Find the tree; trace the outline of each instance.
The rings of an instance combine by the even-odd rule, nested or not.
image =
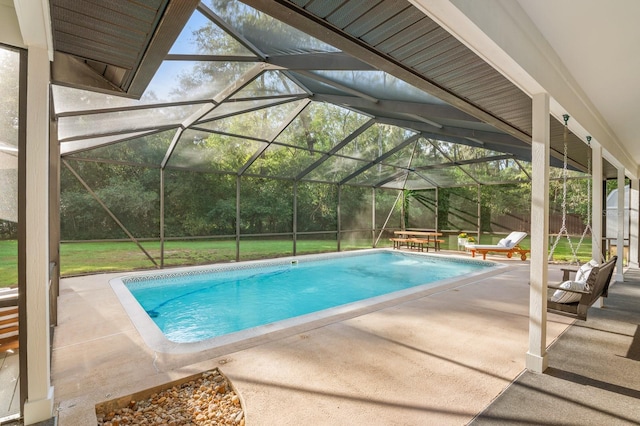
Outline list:
[[[19,105],[19,53],[12,50],[0,47],[0,146],[7,145],[17,147],[18,143]]]

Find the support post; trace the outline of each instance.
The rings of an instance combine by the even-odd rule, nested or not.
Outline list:
[[[406,198],[405,191],[403,188],[401,191],[401,197],[402,195],[401,202],[401,207],[400,211],[401,215],[400,225],[402,230],[406,229],[405,217],[406,213],[405,209],[406,205]]]
[[[617,184],[618,189],[617,196],[617,243],[616,241],[617,249],[617,259],[615,281],[618,282],[623,282],[624,249],[625,221],[625,172],[624,167],[620,166],[617,170]]]
[[[165,214],[165,200],[164,196],[165,190],[164,191],[165,183],[165,168],[160,168],[160,189],[159,187],[160,195],[160,213],[159,211],[160,217],[160,227],[159,231],[160,245],[160,267],[164,269],[165,241],[165,232],[164,228]]]
[[[477,187],[477,239],[477,243],[480,244],[481,232],[481,224],[482,226],[481,219],[481,207],[482,209],[481,200],[481,184],[478,184]]]
[[[602,147],[599,143],[591,141],[592,153],[592,163],[593,167],[592,180],[592,192],[593,196],[592,201],[592,258],[600,262],[603,257],[602,237],[603,233],[603,196],[604,192],[603,177],[603,168]],[[591,306],[596,307],[603,307],[603,298],[600,298]]]
[[[549,180],[550,140],[549,95],[545,93],[533,95],[532,140],[532,189],[530,287],[529,348],[526,358],[526,366],[528,370],[538,373],[544,372],[549,364],[546,351],[547,291],[548,265],[547,260],[548,244]]]
[[[639,240],[639,219],[640,199],[639,195],[640,183],[640,179],[631,179],[631,182],[629,196],[629,223],[630,227],[629,232],[629,267],[640,268],[638,248]]]
[[[372,247],[375,248],[376,232],[376,191],[375,187],[372,187],[372,228],[371,226],[372,232]]]
[[[49,162],[49,251],[50,273],[51,286],[50,295],[50,327],[56,326],[58,322],[57,307],[57,299],[59,295],[60,267],[60,159],[60,147],[57,136],[57,121],[50,119]]]
[[[341,204],[342,190],[342,186],[338,184],[337,189],[337,202],[338,200],[337,207],[337,252],[341,251]]]
[[[27,366],[26,377],[21,375],[21,381],[26,380],[28,384],[28,393],[24,407],[24,423],[28,425],[50,419],[53,414],[54,390],[50,383],[51,371],[50,361],[51,357],[50,344],[49,301],[50,280],[49,273],[49,91],[49,56],[46,48],[38,47],[30,47],[28,52],[26,165],[26,203],[25,222],[26,236],[25,240],[26,252],[26,300],[27,312],[26,323],[27,345],[24,349],[27,354]]]
[[[592,150],[592,211],[591,215],[592,219],[592,258],[600,263],[603,256],[603,248],[602,244],[603,228],[603,169],[602,146],[596,141],[592,140],[591,144]]]
[[[297,208],[298,182],[294,180],[293,187],[293,212],[292,223],[293,243],[292,241],[293,247],[293,255],[296,256],[297,252]]]
[[[435,187],[435,218],[434,229],[436,230],[440,229],[439,224],[439,187]]]
[[[27,133],[27,51],[20,51],[19,82],[18,143],[18,204],[17,208],[18,220],[18,297],[19,347],[27,347],[27,312],[26,283],[27,276],[26,272],[27,266],[26,227],[26,189],[27,183],[26,179],[27,171],[26,167]],[[20,380],[19,386],[20,406],[20,411],[23,416],[28,393],[28,380]],[[27,376],[28,372],[27,351],[19,351],[19,371],[23,378]]]
[[[241,177],[239,174],[236,178],[236,231],[235,229],[236,235],[236,261],[240,261],[240,233],[241,229],[240,216],[240,203],[241,181]]]

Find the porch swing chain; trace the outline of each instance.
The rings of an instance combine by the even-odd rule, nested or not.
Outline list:
[[[578,243],[576,248],[576,252],[578,252],[588,231],[592,231],[591,226],[591,182],[587,180],[587,223],[580,239]],[[588,156],[587,161],[587,174],[590,178],[592,173],[591,170],[591,156]],[[587,136],[587,143],[590,148],[591,136]]]
[[[566,215],[567,193],[567,188],[568,168],[567,164],[568,152],[567,153],[568,125],[569,115],[564,114],[563,117],[565,123],[564,130],[564,141],[563,164],[563,189],[562,212],[562,224],[560,230],[556,236],[552,247],[549,254],[548,261],[551,261],[556,248],[563,234],[565,235],[570,247],[573,256],[572,261],[578,262],[576,252],[574,248],[566,226]]]

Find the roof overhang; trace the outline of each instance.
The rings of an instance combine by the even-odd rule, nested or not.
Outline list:
[[[71,0],[51,0],[51,18],[55,59],[52,66],[52,79],[54,83],[136,98],[141,96],[199,2],[198,0],[155,0],[142,3],[127,1],[95,3]]]

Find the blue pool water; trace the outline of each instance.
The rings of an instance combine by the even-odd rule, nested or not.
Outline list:
[[[475,262],[459,262],[424,256],[383,251],[376,253],[351,255],[325,259],[251,268],[164,277],[160,275],[153,278],[131,281],[123,280],[128,289],[169,340],[178,343],[195,342],[298,316],[453,277],[481,271],[491,266]]]

